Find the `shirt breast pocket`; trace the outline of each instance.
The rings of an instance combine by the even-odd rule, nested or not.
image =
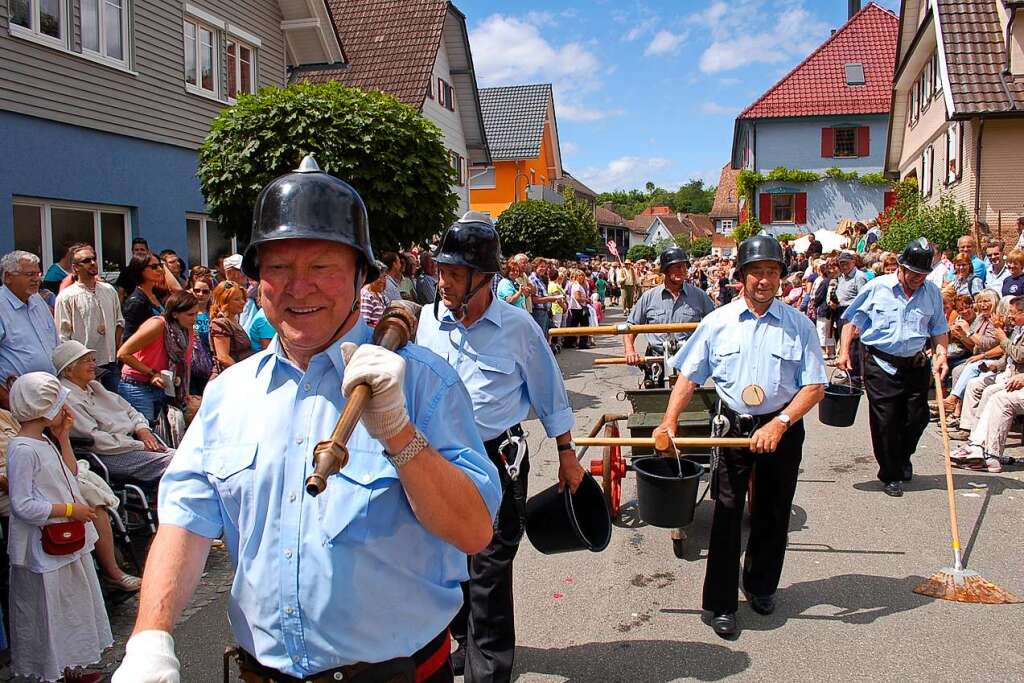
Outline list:
[[[803,358],[803,349],[798,340],[786,339],[780,347],[771,351],[773,359],[777,364],[778,371],[772,374],[771,381],[772,389],[777,391],[782,386],[785,379],[794,386],[799,386],[797,380]]]
[[[720,339],[715,341],[712,348],[713,376],[717,381],[730,382],[735,377],[739,362],[740,352],[739,340],[734,339]]]
[[[929,317],[925,315],[923,311],[917,310],[911,310],[906,313],[906,328],[912,335],[923,336],[928,336],[928,331]]]
[[[467,386],[475,404],[479,401],[484,402],[502,395],[502,385],[507,385],[516,368],[515,361],[510,358],[486,354],[479,354],[475,362],[476,368],[475,373],[477,380],[472,386]]]
[[[253,507],[256,456],[258,451],[258,445],[253,442],[220,446],[212,446],[205,449],[203,454],[204,470],[217,490],[228,521],[243,533],[255,511]]]
[[[401,507],[407,506],[396,472],[381,452],[361,451],[352,450],[349,463],[341,472],[331,477],[326,490],[318,498],[322,542],[326,545],[362,544],[372,537],[387,536],[393,534],[398,523],[398,514]]]

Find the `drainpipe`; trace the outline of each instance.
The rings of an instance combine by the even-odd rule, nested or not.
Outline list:
[[[1010,111],[1016,111],[1018,108],[1015,99],[1008,86],[1006,78],[1011,72],[1011,62],[1012,32],[1018,8],[1024,3],[1017,1],[1004,3],[1009,11],[1009,15],[1005,35],[1005,57],[1004,66],[999,75],[1001,83],[1009,104]]]

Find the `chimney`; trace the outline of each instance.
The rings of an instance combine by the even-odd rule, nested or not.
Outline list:
[[[853,17],[861,8],[861,4],[860,0],[848,0],[848,19]]]

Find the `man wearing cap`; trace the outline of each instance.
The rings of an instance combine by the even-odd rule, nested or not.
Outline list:
[[[853,339],[858,338],[866,354],[863,373],[869,405],[870,425],[874,455],[879,467],[877,475],[887,495],[898,497],[903,495],[903,482],[912,479],[911,457],[929,420],[927,400],[933,371],[944,376],[948,369],[947,360],[948,327],[939,288],[926,279],[932,268],[934,250],[923,237],[911,242],[900,255],[898,272],[875,278],[863,288],[844,313],[843,318],[849,323],[843,329],[836,366],[847,371],[853,368],[851,350]],[[930,361],[925,352],[930,341],[933,353]]]
[[[236,570],[228,610],[238,661],[245,682],[314,681],[450,681],[448,625],[463,601],[459,583],[467,578],[465,556],[480,551],[489,543],[500,496],[497,472],[485,455],[466,390],[446,361],[411,343],[394,353],[371,343],[371,332],[359,315],[358,294],[365,281],[377,279],[365,205],[351,186],[321,171],[311,156],[296,171],[277,178],[262,191],[255,205],[251,242],[244,255],[243,271],[259,282],[266,316],[278,333],[268,348],[227,369],[207,388],[202,407],[182,441],[160,487],[160,528],[150,550],[136,625],[114,683],[160,683],[180,680],[170,631],[199,581],[211,540],[222,536]],[[315,499],[305,491],[315,444],[329,438],[354,387],[368,383],[371,395],[347,446],[349,458],[340,473],[328,477],[326,490]]]
[[[842,316],[867,282],[866,276],[857,266],[857,255],[849,250],[843,250],[837,259],[839,274],[836,279],[835,294],[838,306],[835,313],[839,323],[839,337],[846,321]],[[851,362],[853,369],[849,375],[851,380],[859,381],[860,371],[859,344],[854,340],[851,345]]]
[[[689,257],[680,247],[671,247],[662,252],[659,259],[660,270],[664,276],[664,282],[650,289],[643,294],[629,313],[627,324],[657,324],[698,322],[715,309],[714,304],[706,293],[688,282]],[[680,342],[685,341],[690,333],[646,333],[646,357],[664,357],[668,346],[669,354],[674,354]],[[652,365],[644,360],[635,348],[637,334],[629,333],[622,336],[627,364],[644,367],[645,385],[663,386],[665,375],[652,371]]]
[[[530,466],[522,423],[533,409],[548,436],[557,442],[559,464],[558,483],[575,491],[584,476],[570,440],[574,419],[560,372],[544,333],[526,310],[507,304],[491,294],[491,274],[499,269],[500,241],[488,215],[471,211],[446,231],[436,258],[439,265],[439,295],[432,309],[423,310],[416,341],[446,359],[455,368],[472,397],[476,425],[490,458],[501,476],[503,495],[493,535],[487,548],[469,557],[469,582],[463,585],[464,607],[452,625],[452,633],[461,645],[452,658],[457,674],[463,667],[467,683],[504,682],[511,680],[515,643],[512,566],[524,528],[527,482]]]
[[[772,613],[783,566],[792,504],[800,468],[804,438],[803,416],[823,397],[826,380],[823,359],[814,324],[798,310],[774,298],[786,269],[781,245],[773,237],[758,235],[739,244],[736,277],[742,285],[740,298],[710,313],[670,363],[680,372],[662,422],[655,433],[675,434],[678,417],[689,403],[697,387],[713,378],[719,401],[716,435],[751,438],[750,448],[722,448],[712,467],[712,494],[715,499],[702,606],[712,614],[711,625],[716,634],[726,639],[736,635],[741,541],[745,499],[755,464],[757,485],[750,516],[750,530],[742,572],[742,585],[754,611],[763,615]]]

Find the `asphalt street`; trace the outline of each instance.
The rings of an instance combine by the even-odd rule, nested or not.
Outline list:
[[[687,560],[674,557],[668,530],[645,526],[636,516],[634,474],[628,474],[623,486],[623,513],[608,548],[600,554],[581,552],[545,557],[524,541],[516,565],[517,632],[516,681],[665,683],[684,679],[789,680],[1021,680],[1024,669],[1024,605],[987,606],[938,601],[911,592],[919,581],[951,563],[940,436],[934,425],[926,432],[915,459],[916,476],[901,500],[882,495],[868,437],[866,405],[862,404],[856,425],[845,430],[822,426],[813,411],[808,419],[802,471],[792,514],[790,544],[775,615],[757,616],[741,598],[739,637],[731,642],[717,638],[704,622],[699,606],[712,504],[703,502],[688,530]],[[1024,596],[1024,545],[1021,541],[1024,500],[1024,469],[997,474],[957,472],[956,482],[962,534],[969,566],[1000,586]],[[226,589],[231,574],[221,557],[214,557],[202,603],[195,605],[175,633],[185,682],[221,681],[223,648],[231,642],[225,613]],[[616,393],[636,386],[636,371],[623,367],[593,368],[592,358],[622,352],[617,338],[602,338],[593,351],[565,351],[559,357],[577,419],[576,435],[584,434],[602,413],[630,411]],[[557,453],[536,419],[526,424],[532,451],[531,493],[535,493],[555,481]],[[1012,436],[1010,455],[1023,455],[1019,437]]]

